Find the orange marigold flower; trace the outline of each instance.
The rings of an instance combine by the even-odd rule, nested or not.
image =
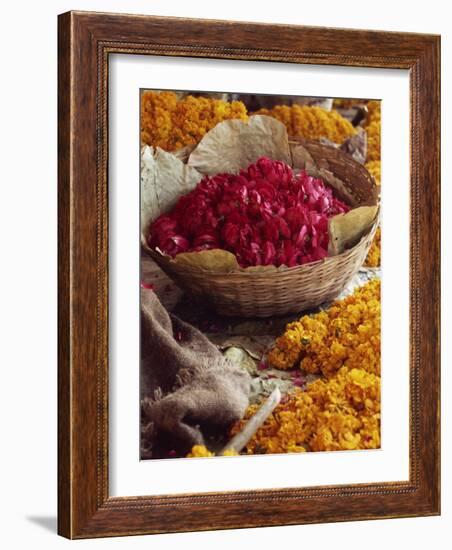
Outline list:
[[[372,243],[364,263],[365,267],[379,267],[381,264],[381,228],[378,228],[376,232]]]
[[[319,379],[309,385],[306,391],[297,389],[292,392],[282,401],[248,443],[245,449],[247,454],[266,453],[276,453],[365,449],[379,448],[380,444],[380,376],[362,369],[342,367],[334,376],[328,379]],[[246,422],[254,413],[256,409],[255,405],[248,409],[244,419],[236,423],[231,430],[231,436],[241,430]]]
[[[379,160],[374,160],[366,163],[365,166],[366,168],[373,177],[374,178],[377,185],[381,185],[381,161]]]
[[[245,450],[248,454],[338,450],[368,449],[379,448],[380,442],[380,279],[373,279],[345,298],[334,302],[329,309],[310,316],[306,315],[294,322],[287,325],[285,333],[277,339],[267,358],[269,365],[279,368],[291,368],[298,366],[307,372],[324,375],[309,385],[306,390],[295,389],[286,396],[248,443]],[[257,409],[258,404],[248,408],[244,419],[234,425],[230,434],[236,434]]]
[[[191,450],[191,451],[185,456],[189,458],[192,457],[211,457],[215,456],[215,454],[211,452],[203,445],[194,445]]]
[[[280,105],[270,109],[261,109],[254,114],[261,114],[270,116],[279,120],[285,124],[288,132],[289,136],[317,140],[323,137],[340,144],[347,138],[355,134],[356,130],[350,122],[343,117],[335,110],[328,111],[319,107],[315,107],[296,104],[292,106]]]
[[[375,161],[380,160],[381,156],[381,141],[380,143],[381,125],[379,120],[369,124],[366,128],[367,136],[367,161]]]
[[[247,120],[247,110],[244,104],[238,101],[228,102],[212,98],[187,96],[179,100],[174,92],[155,92],[147,91],[141,95],[141,137],[142,143],[169,151],[174,151],[185,146],[197,144],[206,133],[221,121],[231,119]]]
[[[368,115],[364,124],[367,134],[367,162],[372,161],[379,161],[381,158],[381,101],[369,101],[367,105]]]
[[[374,279],[356,290],[353,294],[333,303],[329,309],[313,315],[305,315],[297,321],[288,324],[283,335],[278,338],[267,356],[267,361],[270,366],[281,369],[290,369],[297,366],[309,373],[331,376],[344,365],[351,368],[358,367],[370,372],[379,373],[380,366],[380,279]]]
[[[191,450],[186,456],[187,458],[200,457],[212,457],[216,456],[214,452],[209,451],[204,445],[194,445]],[[238,456],[239,454],[235,449],[231,448],[224,451],[220,456]]]

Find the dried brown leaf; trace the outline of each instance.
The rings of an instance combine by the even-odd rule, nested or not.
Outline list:
[[[291,158],[286,126],[279,121],[271,117],[263,115],[250,116],[248,121],[236,120],[227,120],[218,124],[204,136],[198,145],[190,155],[187,164],[203,174],[212,175],[223,173],[237,173],[264,156],[291,164]]]
[[[357,244],[365,233],[369,230],[375,219],[378,213],[378,206],[362,206],[349,211],[345,214],[340,214],[335,216],[330,219],[328,224],[329,238],[329,255],[332,256],[340,254],[345,250]]]

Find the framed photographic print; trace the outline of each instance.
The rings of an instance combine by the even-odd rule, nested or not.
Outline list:
[[[439,135],[439,36],[428,35],[81,12],[59,15],[59,534],[75,538],[433,515],[440,513],[439,453],[439,214],[440,210]]]

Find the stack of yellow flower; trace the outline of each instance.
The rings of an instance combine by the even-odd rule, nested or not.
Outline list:
[[[206,133],[219,122],[230,119],[247,119],[247,110],[244,104],[238,101],[228,102],[212,98],[187,96],[179,100],[174,92],[152,92],[148,91],[143,93],[141,97],[141,137],[142,143],[163,149],[167,151],[174,151],[184,146],[198,143]]]
[[[376,232],[372,243],[366,258],[364,265],[367,267],[371,267],[373,268],[381,266],[381,228],[379,227]]]
[[[357,132],[351,123],[334,110],[328,111],[319,107],[314,107],[294,104],[293,106],[280,105],[270,109],[261,109],[254,114],[268,115],[284,123],[290,137],[303,137],[307,139],[317,140],[323,137],[340,144],[346,139]]]
[[[381,131],[381,112],[380,101],[369,101],[367,105],[368,112],[368,116],[364,125],[367,133],[368,141],[368,148],[367,161],[380,161],[381,157],[381,151],[380,153],[381,143],[380,137]]]
[[[239,119],[246,120],[248,116],[246,106],[240,101],[228,102],[212,98],[187,96],[179,100],[174,92],[157,92],[147,91],[141,95],[141,141],[146,144],[160,147],[168,151],[174,151],[184,146],[197,143],[211,129],[219,122],[230,119]],[[288,106],[282,105],[269,109],[261,109],[256,114],[263,114],[274,117],[285,124],[290,136],[298,136],[313,139],[327,138],[336,143],[341,143],[356,132],[351,123],[344,118],[336,111],[328,111],[318,107],[314,107],[298,105]]]
[[[381,184],[381,161],[379,160],[376,160],[372,161],[368,161],[365,165],[365,166],[375,180],[376,184],[379,185]]]
[[[367,103],[368,117],[365,124],[365,128],[367,132],[368,144],[368,148],[367,161],[365,166],[376,181],[377,185],[381,185],[381,110],[380,101],[370,101]],[[368,267],[376,267],[380,266],[381,258],[381,231],[379,227],[373,241],[364,265]]]
[[[299,320],[288,324],[285,333],[277,339],[273,348],[268,355],[268,363],[273,367],[281,369],[290,369],[298,366],[309,373],[320,374],[329,377],[345,365],[350,368],[360,368],[364,365],[368,372],[379,373],[380,365],[380,302],[379,298],[380,286],[380,279],[374,279],[363,286],[358,288],[353,294],[335,302],[327,309],[311,316],[305,315]]]
[[[277,339],[267,359],[270,366],[283,369],[299,367],[309,373],[323,374],[321,378],[309,385],[306,391],[299,390],[289,393],[248,443],[246,450],[248,454],[379,448],[380,444],[380,282],[376,279],[356,290],[354,294],[333,304],[328,310],[312,316],[304,316],[300,320],[288,325],[284,334]],[[257,410],[258,406],[253,404],[247,411],[245,419],[234,425],[232,435],[238,432],[249,417]]]

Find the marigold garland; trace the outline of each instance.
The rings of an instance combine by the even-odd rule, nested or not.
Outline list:
[[[369,267],[379,267],[381,264],[381,231],[379,227],[373,240],[364,264],[364,266]],[[381,160],[375,160],[373,161],[369,161],[365,166],[374,178],[378,186],[381,184]]]
[[[380,148],[381,148],[380,137],[381,128],[380,125],[380,121],[375,121],[366,126],[367,136],[367,161],[375,161],[380,160],[381,153]]]
[[[367,101],[368,116],[364,125],[367,133],[367,161],[365,166],[370,173],[374,178],[377,185],[381,185],[381,101]],[[367,267],[378,267],[381,263],[381,231],[378,229],[372,243],[364,264]]]
[[[365,167],[373,177],[374,178],[377,185],[381,185],[381,161],[379,160],[373,160],[375,161],[370,161],[365,164]]]
[[[364,266],[373,268],[381,266],[381,228],[378,228],[364,263]]]
[[[380,280],[374,279],[344,299],[336,301],[328,310],[312,316],[304,316],[298,321],[288,325],[285,333],[277,341],[268,359],[269,364],[283,368],[299,365],[308,372],[320,373],[325,376],[310,384],[305,391],[298,388],[286,395],[282,401],[247,444],[243,452],[250,454],[371,449],[380,447],[380,395],[381,391],[380,362]],[[256,404],[248,407],[244,418],[232,426],[230,433],[231,437],[240,431],[260,406]],[[216,455],[203,446],[194,446],[187,457],[210,457]]]
[[[373,279],[342,300],[337,300],[327,309],[311,316],[306,315],[297,321],[288,324],[285,333],[277,339],[266,360],[270,366],[281,369],[288,369],[299,367],[309,373],[322,374],[327,377],[332,375],[343,366],[350,368],[361,368],[371,373],[380,374],[380,279]]]
[[[202,457],[211,457],[215,456],[215,454],[207,449],[204,445],[194,445],[191,450],[186,456],[187,458]]]
[[[248,454],[361,449],[379,448],[380,441],[380,280],[374,279],[344,299],[337,301],[325,312],[303,317],[298,321],[287,326],[286,331],[276,342],[267,359],[270,365],[280,368],[299,366],[308,372],[325,375],[309,385],[306,391],[297,389],[287,395],[249,442],[245,450]],[[247,410],[245,418],[232,427],[231,436],[239,431],[260,406],[252,405]]]
[[[248,443],[245,449],[246,454],[255,454],[366,449],[378,448],[380,444],[380,377],[363,369],[342,367],[337,374],[328,380],[320,379],[312,383],[305,391],[298,389],[287,395]],[[257,404],[248,408],[244,419],[235,424],[231,430],[231,435],[236,435],[258,408]]]
[[[380,121],[381,119],[381,101],[377,100],[369,100],[367,103],[367,107],[368,115],[367,119],[369,123],[371,122]]]
[[[212,98],[187,96],[179,100],[175,92],[157,92],[147,91],[141,95],[141,137],[142,143],[161,148],[168,151],[174,151],[187,145],[192,145],[198,143],[206,133],[222,120],[237,119],[247,120],[248,114],[246,106],[240,101],[229,102]],[[287,106],[281,105],[270,109],[262,109],[254,113],[267,115],[277,119],[284,123],[290,136],[312,139],[326,138],[336,143],[340,143],[357,132],[351,123],[340,115],[336,110],[328,111],[319,107],[300,105]]]
[[[319,107],[300,105],[295,105],[291,106],[282,105],[269,109],[261,109],[254,114],[268,115],[284,123],[287,129],[289,136],[296,137],[303,137],[307,139],[317,140],[323,137],[340,144],[346,139],[357,132],[351,123],[343,117],[335,110],[328,111]]]
[[[367,105],[368,115],[364,126],[367,133],[367,162],[372,161],[379,161],[381,158],[381,108],[380,101],[369,101]]]
[[[179,100],[174,92],[155,92],[147,91],[141,95],[141,139],[143,143],[169,151],[174,151],[187,145],[192,145],[198,143],[206,133],[218,123],[230,119],[247,119],[247,110],[244,104],[239,101],[226,102],[222,100],[202,97],[187,96]]]

